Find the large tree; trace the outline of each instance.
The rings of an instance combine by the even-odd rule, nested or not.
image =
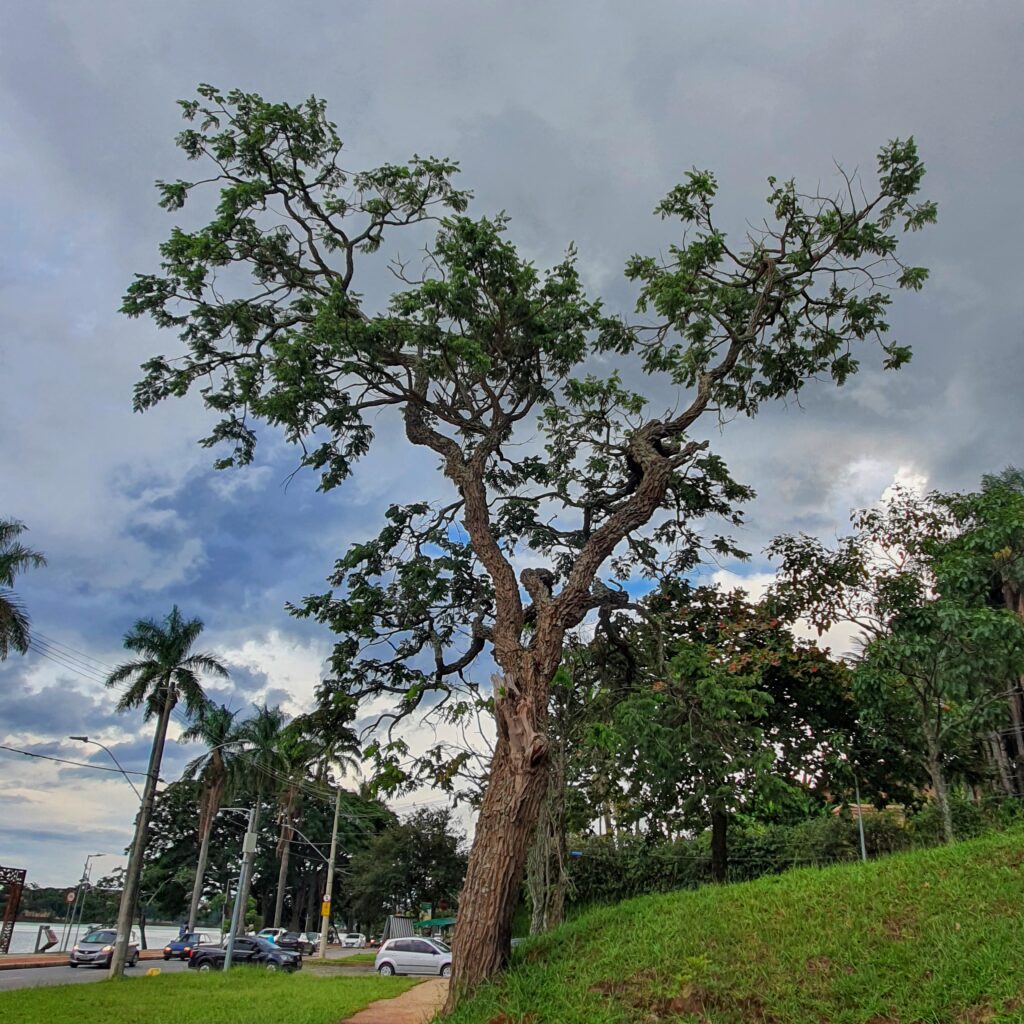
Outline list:
[[[134,839],[130,850],[117,922],[117,937],[109,971],[111,977],[121,976],[124,967],[128,940],[136,902],[161,762],[171,713],[178,702],[183,701],[191,718],[198,717],[210,704],[199,681],[204,673],[227,678],[227,669],[215,655],[193,649],[204,627],[198,618],[186,620],[175,605],[163,621],[139,619],[124,637],[123,646],[137,657],[113,669],[106,681],[106,686],[123,688],[117,707],[122,712],[142,707],[146,722],[155,716],[157,720],[140,808],[136,818]]]
[[[377,929],[389,913],[412,912],[417,916],[421,907],[430,904],[434,918],[454,915],[457,898],[466,870],[465,837],[454,822],[450,808],[424,808],[394,822],[367,841],[364,849],[351,858],[349,884],[353,895],[353,910],[361,924]]]
[[[736,518],[735,504],[749,496],[694,431],[702,417],[717,422],[796,394],[814,377],[842,383],[856,370],[864,343],[878,343],[886,367],[903,365],[910,349],[887,339],[886,315],[894,287],[920,288],[927,272],[898,258],[895,228],[916,229],[935,219],[935,204],[916,200],[924,169],[912,140],[890,142],[880,151],[876,184],[839,174],[834,193],[809,195],[772,177],[764,224],[731,242],[715,219],[716,180],[711,173],[692,170],[656,209],[682,227],[663,259],[634,256],[625,271],[639,286],[644,323],[631,327],[585,296],[571,248],[562,262],[544,273],[522,257],[507,236],[508,218],[467,218],[468,194],[452,185],[456,164],[430,157],[356,172],[344,167],[341,141],[316,98],[296,106],[205,86],[182,107],[188,125],[178,139],[187,156],[204,165],[197,179],[160,182],[161,204],[173,212],[213,191],[214,219],[193,231],[176,227],[161,248],[161,270],[136,276],[122,308],[178,332],[184,351],[148,360],[134,396],[138,410],[197,388],[220,419],[204,443],[229,448],[219,466],[252,460],[259,420],[279,427],[330,489],[344,481],[373,444],[375,418],[392,409],[427,470],[437,465],[455,492],[438,507],[419,500],[391,508],[380,536],[354,548],[338,563],[329,594],[307,600],[302,609],[339,633],[334,672],[355,697],[394,697],[391,722],[453,692],[479,655],[491,655],[502,673],[494,698],[497,739],[460,905],[451,1006],[463,991],[505,964],[527,848],[546,789],[548,695],[566,635],[592,611],[624,599],[621,591],[597,580],[607,562],[620,577],[629,564],[683,570],[700,558],[699,519],[713,514]],[[395,262],[399,288],[388,303],[370,308],[357,290],[356,264],[400,230],[428,248],[421,271]],[[423,221],[442,215],[433,238],[424,238]],[[725,538],[712,538],[716,550],[733,550]],[[624,381],[651,378],[636,391]]]
[[[292,841],[295,835],[296,820],[301,808],[304,786],[307,782],[310,769],[321,757],[322,745],[306,736],[293,722],[280,733],[276,753],[276,765],[279,776],[278,791],[279,835],[277,849],[279,865],[278,880],[273,919],[273,927],[280,927],[282,918]]]
[[[258,833],[264,798],[269,794],[277,794],[284,776],[280,770],[280,750],[281,736],[286,727],[287,717],[279,706],[269,707],[262,705],[254,705],[254,713],[239,725],[237,736],[241,755],[236,762],[238,769],[238,782],[255,794],[253,804],[255,810],[252,831]],[[254,876],[250,872],[240,893],[242,906],[246,907]]]
[[[774,591],[780,604],[806,616],[821,631],[839,622],[851,623],[861,631],[862,647],[854,679],[859,703],[867,719],[917,721],[919,754],[927,771],[947,842],[954,838],[949,786],[954,752],[973,745],[1004,723],[1007,697],[1024,667],[1024,624],[1014,610],[990,607],[989,597],[1024,538],[1024,497],[991,491],[976,495],[919,494],[897,487],[881,504],[852,514],[854,532],[832,548],[807,535],[777,537],[769,549],[781,559]]]
[[[215,820],[233,775],[237,778],[241,745],[235,720],[238,713],[222,705],[203,707],[198,716],[182,735],[181,742],[201,741],[207,749],[187,764],[182,778],[198,780],[201,787],[198,810],[200,847],[188,914],[187,927],[189,932],[194,930],[202,894],[211,837]]]
[[[16,576],[28,568],[38,568],[47,564],[44,556],[21,543],[20,536],[27,529],[24,524],[12,519],[0,519],[0,661],[5,660],[12,649],[22,654],[28,653],[30,639],[30,619],[24,606],[15,593],[14,588]]]

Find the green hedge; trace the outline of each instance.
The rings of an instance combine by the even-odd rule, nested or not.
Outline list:
[[[577,907],[613,902],[641,894],[693,888],[710,882],[710,835],[706,833],[693,838],[670,841],[638,835],[575,838],[569,847],[581,855],[570,860],[571,900]],[[857,821],[847,814],[827,815],[789,826],[732,827],[729,837],[728,881],[744,881],[796,867],[821,866],[855,860],[861,855]],[[939,845],[941,828],[933,805],[928,804],[905,822],[898,813],[884,812],[864,817],[865,843],[869,859],[908,849]],[[958,838],[967,838],[1020,821],[1023,813],[1020,803],[982,804],[954,797],[954,825]]]

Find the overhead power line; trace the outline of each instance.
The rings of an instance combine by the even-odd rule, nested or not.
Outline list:
[[[113,667],[65,643],[38,631],[34,631],[30,641],[30,650],[57,665],[76,674],[90,682],[105,684],[109,673],[115,671]],[[240,750],[237,755],[262,771],[269,777],[280,783],[293,785],[305,796],[326,803],[334,804],[334,790],[330,787],[321,787],[306,779],[295,781],[268,765],[257,762],[254,754]],[[378,818],[378,813],[371,810],[362,811],[342,810],[340,816],[352,822],[364,823]],[[171,716],[182,728],[187,728],[194,723],[179,705],[172,709]],[[428,801],[412,801],[404,807],[398,806],[396,810],[409,809],[446,803],[447,796]],[[117,771],[117,769],[67,760],[66,763],[108,771]],[[22,751],[18,751],[29,756],[45,757]],[[59,758],[47,758],[56,761],[66,761]],[[144,771],[129,774],[145,775]]]
[[[0,749],[33,758],[37,758],[74,766],[122,774],[145,776],[146,772],[119,769],[61,758],[0,744]]]

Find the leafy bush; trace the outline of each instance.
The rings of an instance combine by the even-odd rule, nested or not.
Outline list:
[[[613,902],[643,894],[693,888],[710,883],[710,833],[689,838],[670,839],[629,833],[616,836],[574,838],[569,846],[581,855],[570,860],[571,900],[577,907]],[[858,822],[847,810],[840,814],[826,814],[791,825],[736,825],[729,830],[728,881],[747,881],[796,867],[819,866],[856,861],[861,856]],[[905,820],[901,812],[889,809],[864,817],[865,848],[870,859],[915,848],[936,846],[942,843],[941,823],[934,805],[930,803]],[[957,838],[972,838],[991,830],[1003,830],[1024,819],[1024,806],[1018,801],[978,803],[959,797],[951,798]]]

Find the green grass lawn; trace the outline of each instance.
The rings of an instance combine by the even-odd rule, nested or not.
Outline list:
[[[802,870],[749,883],[640,898],[582,915],[553,933],[519,947],[508,975],[464,1004],[445,1024],[614,1024],[661,1021],[742,1024],[1022,1024],[1024,1016],[1024,829],[947,848],[899,855],[865,865]]]
[[[96,1022],[100,1024],[299,1024],[336,1024],[373,1001],[397,996],[416,983],[408,978],[351,977],[271,974],[241,967],[228,973],[180,974],[28,989],[0,993],[0,1023],[5,1024],[62,1024],[66,1022]]]

